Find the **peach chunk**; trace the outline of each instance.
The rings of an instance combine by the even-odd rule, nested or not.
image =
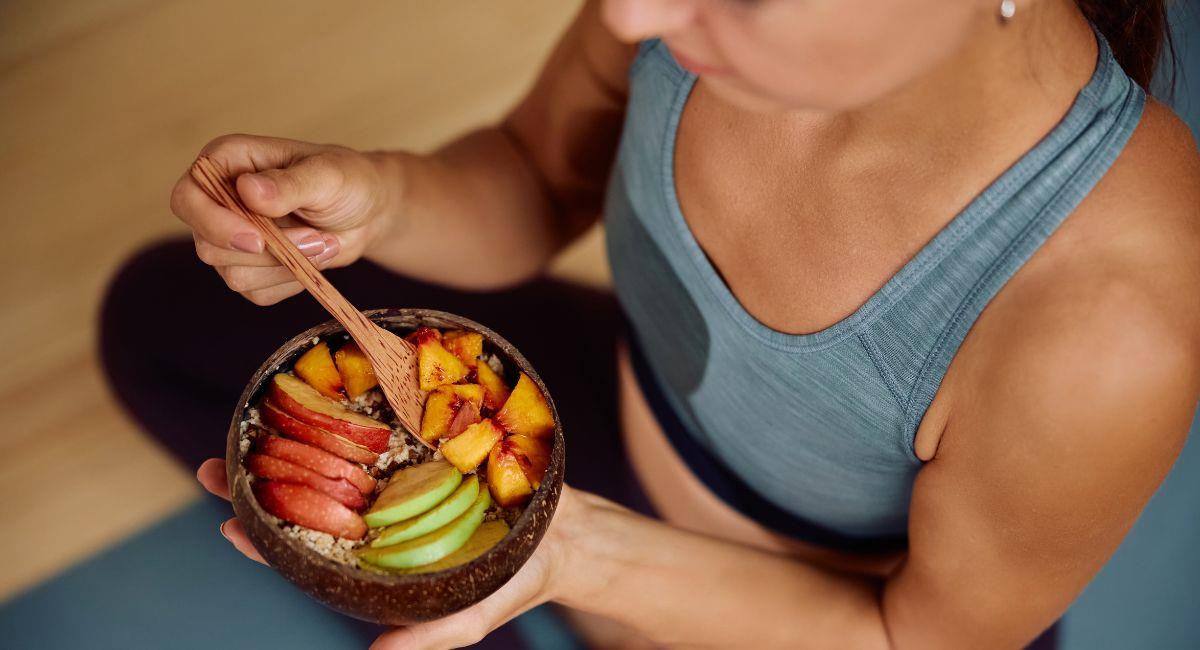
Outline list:
[[[369,360],[355,342],[349,342],[338,350],[334,356],[335,364],[340,374],[349,397],[354,399],[378,385],[378,380]]]
[[[518,434],[508,436],[504,443],[510,446],[526,476],[535,490],[539,487],[544,476],[550,460],[551,442],[547,439],[537,439]]]
[[[499,411],[509,396],[510,390],[501,377],[486,363],[479,363],[476,367],[476,373],[479,383],[485,391],[484,406],[494,412]]]
[[[288,522],[351,540],[361,539],[366,533],[367,527],[360,515],[331,497],[314,489],[299,485],[268,480],[254,482],[253,491],[258,501],[267,512]]]
[[[554,419],[548,403],[536,383],[523,372],[516,386],[496,417],[497,422],[510,433],[523,435],[533,438],[541,438],[550,434],[554,429]]]
[[[435,330],[419,330],[416,337],[418,356],[419,386],[421,390],[431,391],[439,386],[456,383],[465,377],[470,370],[461,360],[442,345],[440,338],[423,332],[430,332]]]
[[[440,449],[443,457],[463,473],[472,472],[484,461],[492,447],[503,438],[503,431],[489,419],[485,419],[468,427],[461,434],[441,444]]]
[[[476,384],[440,386],[427,397],[419,435],[424,440],[431,443],[441,438],[456,435],[469,425],[479,421],[478,413],[483,401],[483,388]],[[472,411],[475,415],[473,420],[464,423],[458,416],[467,408],[467,419]],[[457,430],[451,431],[457,420],[458,426]]]
[[[302,355],[295,363],[293,369],[297,375],[323,395],[332,399],[338,400],[342,399],[343,381],[335,365],[327,344],[322,341]]]
[[[495,444],[491,450],[488,458],[487,475],[488,485],[493,498],[501,507],[510,508],[520,505],[529,499],[533,489],[523,470],[513,445],[507,440],[501,440]]]
[[[442,341],[443,346],[454,354],[468,366],[472,368],[476,366],[479,358],[483,353],[483,334],[462,330],[455,330],[444,333]]]

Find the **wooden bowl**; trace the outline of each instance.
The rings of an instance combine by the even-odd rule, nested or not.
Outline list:
[[[402,334],[420,327],[464,329],[481,333],[504,363],[506,380],[513,386],[518,372],[524,372],[536,383],[548,400],[556,422],[551,458],[544,480],[506,537],[486,553],[466,564],[430,574],[385,574],[340,564],[321,555],[284,533],[257,501],[250,488],[249,477],[241,462],[240,427],[246,409],[258,403],[274,372],[290,368],[295,359],[310,346],[311,339],[344,333],[343,327],[331,320],[291,338],[264,362],[250,380],[233,415],[227,439],[227,472],[235,513],[256,549],[284,577],[319,601],[340,612],[367,621],[393,625],[406,625],[440,618],[479,602],[509,580],[532,554],[549,525],[561,491],[565,464],[563,432],[554,401],[540,377],[517,349],[493,331],[473,321],[449,313],[420,309],[385,309],[365,312],[375,323]]]

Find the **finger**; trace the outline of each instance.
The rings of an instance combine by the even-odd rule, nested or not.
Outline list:
[[[289,269],[281,266],[267,267],[246,266],[214,267],[230,289],[243,294],[255,291],[260,291],[295,282],[295,276]],[[320,255],[312,259],[314,266],[319,270],[326,268],[339,252],[336,247],[327,250]]]
[[[344,182],[344,171],[328,154],[319,154],[301,159],[292,165],[284,168],[267,169],[254,173],[243,174],[237,178],[237,189],[242,199],[250,209],[269,217],[281,217],[300,210],[320,210],[328,207]]]
[[[210,458],[202,463],[196,474],[198,480],[207,491],[226,500],[230,500],[230,491],[228,487],[225,460],[216,458]]]
[[[225,249],[255,254],[262,253],[264,249],[262,237],[247,219],[223,207],[210,198],[196,183],[187,172],[177,182],[171,196],[170,206],[173,213],[203,239]]]
[[[231,178],[244,173],[279,167],[286,167],[302,157],[312,155],[327,147],[306,142],[281,138],[242,134],[226,134],[211,141],[201,150],[200,155],[205,155],[221,163]]]
[[[220,527],[220,531],[223,536],[234,545],[236,549],[250,559],[265,565],[268,564],[253,545],[240,523],[236,518],[232,518],[223,523]]]
[[[202,261],[211,266],[237,266],[266,267],[279,266],[279,261],[267,251],[255,254],[232,250],[204,239],[194,231],[193,236],[197,255]],[[284,228],[281,230],[287,238],[293,242],[302,253],[311,259],[316,257],[327,251],[332,246],[339,246],[340,242],[335,235],[319,231],[307,226]]]
[[[265,289],[247,292],[243,292],[242,295],[253,303],[260,306],[267,306],[272,305],[303,291],[303,287],[297,281],[292,281],[287,283]]]

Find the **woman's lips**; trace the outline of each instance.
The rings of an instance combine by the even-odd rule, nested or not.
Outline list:
[[[694,60],[674,50],[671,50],[672,55],[681,66],[696,75],[718,75],[727,74],[726,70],[722,68],[701,63]]]

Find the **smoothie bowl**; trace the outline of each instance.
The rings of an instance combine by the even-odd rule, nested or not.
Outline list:
[[[370,364],[335,321],[311,328],[282,345],[256,372],[241,397],[227,437],[227,472],[235,514],[259,553],[283,576],[323,604],[359,619],[393,625],[411,624],[446,616],[482,600],[510,579],[531,555],[548,527],[561,491],[565,463],[562,427],[548,390],[525,358],[502,337],[473,321],[443,312],[414,309],[366,311],[371,320],[417,345],[421,390],[428,391],[419,432],[409,432],[399,425],[376,384]]]

